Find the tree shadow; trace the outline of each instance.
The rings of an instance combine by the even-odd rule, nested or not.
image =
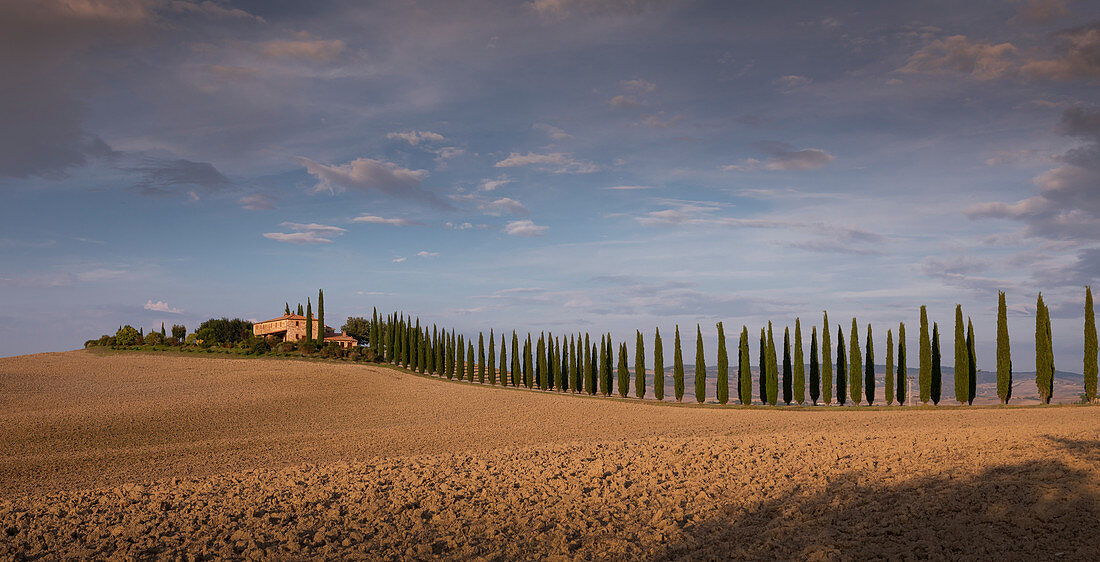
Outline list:
[[[1100,481],[1091,473],[1055,459],[1007,464],[964,476],[938,475],[898,483],[872,482],[858,470],[833,475],[823,491],[807,494],[796,490],[748,509],[733,505],[719,510],[717,514],[685,529],[687,539],[669,546],[654,558],[661,560],[696,559],[787,559],[836,560],[863,559],[1023,559],[1092,560],[1097,559],[1096,533],[1100,526]],[[1081,462],[1100,463],[1100,441],[1049,438],[1053,443]]]

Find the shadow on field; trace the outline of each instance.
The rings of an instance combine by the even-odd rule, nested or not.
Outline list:
[[[1096,560],[1095,532],[1100,526],[1099,481],[1087,471],[1075,469],[1057,459],[1002,465],[966,476],[938,475],[897,484],[869,482],[858,472],[841,473],[831,478],[826,491],[809,496],[796,490],[783,497],[746,510],[731,507],[687,530],[688,540],[670,546],[655,558],[663,560],[686,558],[799,558],[816,560],[884,558],[955,559],[991,558],[1081,560]],[[1100,462],[1100,442],[1051,438],[1051,442],[1077,461]]]

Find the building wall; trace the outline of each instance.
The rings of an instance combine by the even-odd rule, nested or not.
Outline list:
[[[263,322],[254,324],[254,334],[258,336],[285,334],[284,341],[297,341],[304,340],[306,335],[306,320],[285,319],[268,322]],[[321,333],[321,324],[319,320],[313,318],[313,334],[314,338],[318,337]],[[324,334],[327,336],[335,333],[332,328],[326,326]]]

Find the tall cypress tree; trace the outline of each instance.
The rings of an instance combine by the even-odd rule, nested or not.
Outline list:
[[[831,405],[833,394],[832,352],[827,313],[824,313],[823,328],[821,333],[822,339],[821,356],[821,394],[823,402],[827,405]]]
[[[768,404],[767,391],[767,349],[766,328],[761,328],[760,336],[759,340],[758,379],[759,397],[761,404]]]
[[[608,344],[606,336],[602,335],[600,344],[598,369],[599,373],[599,393],[609,397],[611,391],[608,381],[603,374],[604,368],[607,364],[606,357]]]
[[[576,335],[570,334],[569,345],[568,351],[569,355],[569,366],[570,388],[573,392],[581,392],[580,372],[577,361],[576,342]]]
[[[517,387],[522,384],[521,379],[522,370],[521,363],[522,358],[521,357],[517,333],[513,330],[511,345],[512,360],[510,366],[509,373],[512,386]]]
[[[738,356],[738,397],[742,405],[750,405],[752,400],[751,370],[749,345],[747,328],[744,324],[739,341]]]
[[[535,383],[534,376],[534,368],[532,354],[533,353],[530,333],[528,333],[525,344],[524,355],[524,386],[529,389],[534,387]]]
[[[810,361],[810,387],[809,392],[812,403],[815,407],[820,396],[820,388],[821,378],[819,369],[817,335],[816,326],[813,326],[811,332]]]
[[[583,381],[583,390],[590,394],[594,394],[592,380],[590,380],[590,375],[592,360],[592,358],[589,335],[586,332],[583,344],[584,349],[583,352],[582,377]],[[581,341],[578,341],[578,345],[580,345]]]
[[[587,376],[586,386],[590,395],[595,395],[598,391],[597,377],[598,365],[598,359],[596,345],[594,341],[590,341],[589,336],[587,333],[585,339],[588,350],[586,355],[587,367]]]
[[[635,364],[634,368],[635,376],[635,398],[644,399],[646,391],[646,379],[645,354],[643,337],[639,329],[636,334]]]
[[[722,322],[717,323],[718,336],[717,351],[718,349],[717,364],[717,379],[716,398],[720,404],[728,404],[729,385],[728,380],[728,359]]]
[[[1007,404],[1011,397],[1012,385],[1012,373],[1011,354],[1007,318],[1007,312],[1005,291],[998,291],[998,302],[997,340],[996,344],[997,352],[997,393],[1002,405]]]
[[[465,372],[466,361],[464,336],[460,333],[458,336],[456,348],[457,355],[456,360],[456,375],[459,381],[465,379]]]
[[[933,322],[932,349],[932,358],[930,388],[930,394],[933,404],[937,405],[941,398],[942,383],[941,350],[939,339],[938,324]]]
[[[509,386],[509,378],[507,344],[505,336],[502,332],[502,342],[500,348],[499,373],[500,381],[502,386]]]
[[[1036,381],[1040,402],[1044,404],[1049,404],[1052,398],[1055,368],[1054,363],[1051,328],[1048,309],[1044,303],[1040,292],[1037,300],[1036,323]]]
[[[701,403],[705,402],[705,390],[706,370],[703,345],[700,326],[697,323],[697,336],[696,357],[694,377],[695,381],[695,394],[697,402]]]
[[[629,371],[627,359],[627,347],[625,342],[621,342],[619,348],[617,370],[618,393],[621,398],[625,398],[628,396],[629,378]]]
[[[313,319],[312,308],[311,303],[307,297],[306,321],[305,338],[306,341],[312,342],[313,338]]]
[[[778,396],[779,377],[778,356],[776,352],[772,324],[769,320],[768,324],[767,341],[767,368],[768,374],[767,378],[768,390],[768,404],[773,406],[777,404]]]
[[[297,314],[298,316],[302,316],[304,314],[303,309],[303,308],[300,302],[298,304],[297,310]]]
[[[968,352],[968,405],[972,405],[976,394],[976,359],[973,326],[971,319],[968,316],[967,339],[966,343]]]
[[[547,387],[547,367],[545,364],[545,355],[546,353],[544,339],[544,335],[540,334],[536,344],[535,359],[535,373],[538,387],[544,391]]]
[[[606,390],[605,396],[610,396],[613,391],[613,366],[614,358],[613,343],[610,333],[605,335],[607,345],[604,351],[604,357],[601,363],[601,377],[604,382]]]
[[[654,392],[656,400],[662,401],[664,397],[665,385],[664,376],[663,349],[661,337],[658,328],[655,328],[654,347]]]
[[[860,405],[862,398],[862,355],[858,340],[858,326],[855,318],[853,318],[852,325],[852,329],[850,333],[849,362],[849,389],[852,401],[856,406]]]
[[[896,397],[899,405],[904,405],[908,397],[908,387],[907,354],[905,330],[904,322],[899,324],[898,349],[896,379]]]
[[[430,332],[429,332],[425,324],[424,335],[425,345],[424,360],[422,364],[425,372],[430,373],[434,373],[434,368],[436,352],[434,345],[434,335]]]
[[[886,361],[884,379],[884,384],[885,398],[887,405],[892,405],[894,400],[894,356],[892,330],[888,329],[886,344]]]
[[[793,380],[790,339],[789,327],[785,327],[784,333],[783,372],[782,378],[783,386],[783,400],[785,405],[789,405],[793,399]]]
[[[931,396],[931,372],[932,356],[931,345],[929,337],[926,307],[922,305],[920,311],[919,358],[919,370],[918,379],[920,390],[920,400],[923,404],[927,404]]]
[[[864,387],[865,395],[868,405],[873,405],[876,390],[874,366],[873,335],[871,325],[868,323],[867,332],[867,336],[865,344],[866,348],[865,365],[865,374]]]
[[[284,314],[289,316],[291,313],[288,302],[286,302],[285,305],[285,312]]]
[[[483,333],[479,332],[478,343],[477,370],[478,382],[484,384],[486,377],[486,360],[484,338]]]
[[[420,350],[420,342],[419,340],[421,331],[420,330],[419,318],[417,316],[415,327],[412,333],[412,343],[411,347],[412,351],[412,361],[414,371],[418,371],[421,369],[420,358],[421,357]],[[322,331],[323,329],[323,322],[322,324]]]
[[[794,351],[794,370],[793,375],[794,395],[794,399],[799,405],[803,405],[805,401],[805,368],[800,325],[800,320],[796,317]]]
[[[324,319],[325,319],[324,307],[323,290],[319,288],[318,303],[318,312],[319,334],[317,334],[317,338],[318,344],[323,345],[326,332]]]
[[[475,361],[474,350],[472,340],[467,342],[467,381],[472,383],[475,379]]]
[[[1091,286],[1086,286],[1084,333],[1084,361],[1083,365],[1084,387],[1086,400],[1091,403],[1095,401],[1097,390],[1098,368],[1098,338]]]
[[[678,325],[676,325],[674,345],[674,385],[675,397],[678,402],[681,402],[684,394],[684,367],[682,357],[680,338],[678,329]]]
[[[969,399],[968,394],[969,387],[968,382],[969,367],[968,362],[968,350],[965,335],[961,305],[957,304],[955,312],[954,349],[955,355],[954,374],[955,398],[960,404],[967,403]]]
[[[841,329],[838,325],[837,361],[836,362],[836,397],[838,405],[845,406],[847,399],[847,364],[844,350],[845,344],[845,339]]]

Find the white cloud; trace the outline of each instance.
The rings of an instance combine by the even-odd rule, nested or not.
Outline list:
[[[244,196],[238,199],[238,203],[245,209],[250,210],[274,210],[274,200],[270,195],[259,193],[250,195]]]
[[[180,309],[170,307],[166,301],[159,301],[155,302],[150,299],[144,306],[145,310],[175,314],[180,314],[184,311]]]
[[[657,87],[655,83],[642,79],[634,79],[621,81],[620,84],[624,90],[639,95],[643,95],[655,91]]]
[[[530,237],[543,236],[549,227],[536,225],[534,222],[528,219],[513,221],[506,224],[503,230],[508,235],[524,237]]]
[[[616,95],[607,102],[614,108],[621,109],[639,107],[645,105],[645,103],[634,96],[624,95]]]
[[[505,197],[479,204],[479,209],[487,214],[496,215],[518,215],[520,216],[529,214],[529,210],[520,202],[510,198]]]
[[[393,226],[406,226],[423,224],[401,217],[392,217],[388,218],[372,215],[362,215],[351,220],[353,222],[358,223],[379,224]]]
[[[263,234],[264,237],[277,241],[301,245],[331,243],[333,237],[342,235],[347,230],[337,227],[312,223],[306,224],[300,223],[284,222],[279,225],[297,231],[290,233],[276,232]]]
[[[722,166],[723,171],[731,172],[765,170],[770,171],[806,171],[821,168],[834,160],[834,156],[823,150],[815,148],[796,150],[784,143],[769,141],[761,141],[753,144],[756,148],[770,155],[767,159],[761,160],[753,158],[746,159],[739,164]]]
[[[393,259],[392,260],[393,263],[402,263],[406,261],[408,259],[405,257],[398,257]]]
[[[404,141],[411,145],[416,146],[422,143],[437,142],[442,142],[446,140],[444,136],[438,133],[427,131],[415,131],[397,132],[393,132],[386,135],[386,139],[394,139]]]
[[[574,137],[558,127],[544,123],[536,123],[531,128],[542,131],[555,141],[567,140]]]
[[[556,173],[590,173],[598,171],[598,166],[589,162],[574,159],[571,155],[559,152],[543,154],[528,153],[522,154],[513,152],[505,159],[496,163],[494,167],[512,167],[531,166],[540,170]]]
[[[479,189],[485,191],[493,191],[497,188],[514,182],[514,180],[510,179],[505,174],[495,179],[483,179],[479,184]]]
[[[436,258],[440,256],[439,252],[421,251],[417,253],[418,258],[419,257],[431,259],[429,258]]]
[[[327,191],[331,193],[352,189],[368,192],[377,191],[392,196],[417,200],[437,206],[447,207],[447,204],[435,195],[422,187],[422,181],[430,174],[425,170],[411,170],[393,163],[369,158],[359,158],[342,165],[331,165],[319,163],[301,156],[298,161],[305,166],[308,172],[319,180],[313,192]]]

